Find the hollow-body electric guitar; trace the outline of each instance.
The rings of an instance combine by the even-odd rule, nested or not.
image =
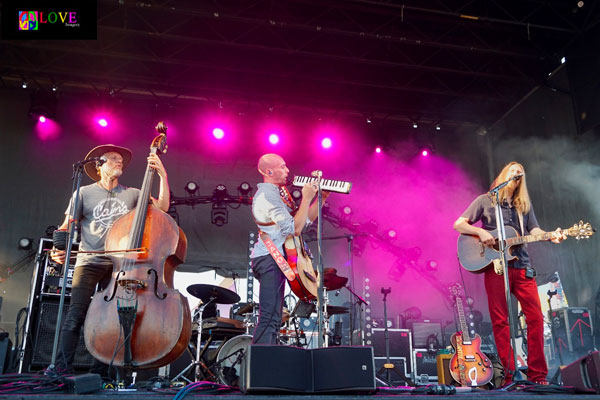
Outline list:
[[[481,338],[477,333],[472,337],[470,336],[462,304],[462,288],[460,284],[454,284],[450,289],[451,294],[455,300],[457,311],[459,318],[461,331],[454,333],[451,337],[451,343],[455,350],[455,354],[452,357],[449,364],[450,372],[454,380],[458,382],[461,386],[474,387],[485,385],[493,378],[493,368],[492,363],[486,355],[481,350]]]

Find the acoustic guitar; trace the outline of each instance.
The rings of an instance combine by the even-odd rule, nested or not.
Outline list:
[[[499,259],[503,256],[499,250],[497,238],[493,247],[487,246],[482,243],[477,235],[473,235],[461,234],[458,239],[457,250],[459,260],[464,269],[471,272],[481,272],[487,267],[492,264],[495,259]],[[516,230],[509,226],[505,226],[506,239],[505,242],[505,249],[507,261],[513,260],[517,257],[512,254],[511,247],[515,245],[550,240],[552,237],[552,232],[548,232],[543,234],[520,236]],[[582,239],[586,239],[593,235],[594,231],[590,224],[579,221],[580,222],[567,229],[562,229],[563,233],[578,240]],[[498,237],[497,230],[492,230],[489,234]]]
[[[461,285],[457,283],[450,287],[450,292],[455,301],[460,324],[461,331],[454,333],[451,337],[451,343],[455,351],[450,361],[449,365],[450,373],[454,380],[458,382],[460,386],[473,387],[481,386],[487,384],[493,378],[493,368],[491,360],[481,351],[481,338],[477,333],[472,337],[470,337],[462,303],[463,292]]]
[[[292,292],[302,300],[307,302],[316,298],[318,294],[319,285],[319,281],[317,273],[313,267],[311,258],[307,251],[306,246],[301,236],[289,236],[284,243],[284,249],[286,253],[288,263],[295,276],[294,280],[288,280]]]

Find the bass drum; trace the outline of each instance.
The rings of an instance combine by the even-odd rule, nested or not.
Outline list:
[[[247,335],[246,334],[236,336],[224,343],[218,353],[216,361],[218,367],[216,372],[221,383],[231,386],[238,387],[238,382],[240,375],[241,367],[243,360],[248,348],[252,341],[252,335]]]

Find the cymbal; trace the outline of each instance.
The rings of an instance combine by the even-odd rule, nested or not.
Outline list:
[[[207,284],[195,284],[187,287],[187,291],[192,295],[200,299],[204,303],[208,303],[212,298],[214,303],[223,304],[232,304],[240,301],[239,295],[232,291],[228,289],[213,285]]]
[[[340,314],[344,314],[349,313],[349,309],[346,307],[340,306],[336,306],[328,305],[327,308],[327,313],[330,315]]]
[[[336,274],[335,269],[332,270],[335,272],[324,273],[323,276],[324,282],[324,286],[329,290],[336,290],[340,289],[346,285],[348,281],[348,278],[339,276]]]

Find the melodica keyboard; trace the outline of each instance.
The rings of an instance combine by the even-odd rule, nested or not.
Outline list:
[[[338,180],[326,179],[321,179],[321,186],[322,190],[340,193],[345,194],[349,194],[353,183]],[[299,176],[295,176],[292,185],[298,187],[303,187],[307,183],[311,183],[317,180],[317,177]]]

